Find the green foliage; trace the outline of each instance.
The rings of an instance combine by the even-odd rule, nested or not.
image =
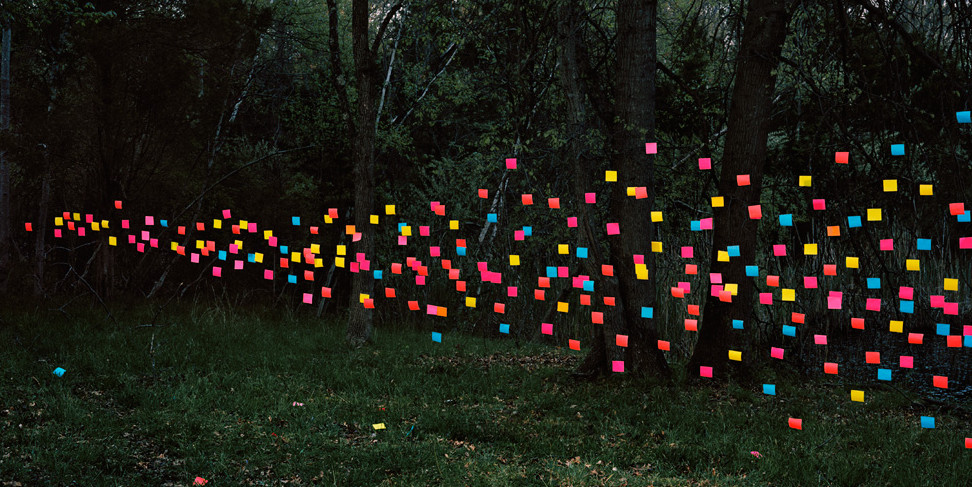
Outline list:
[[[118,324],[107,322],[100,310],[68,306],[63,313],[24,306],[0,326],[0,340],[21,345],[0,351],[0,398],[1,470],[6,481],[45,484],[187,484],[197,475],[221,484],[304,482],[328,484],[555,485],[684,485],[692,482],[719,485],[897,484],[920,485],[964,485],[962,437],[971,433],[963,418],[920,405],[894,391],[868,387],[865,404],[849,402],[844,384],[809,383],[797,376],[776,376],[779,397],[762,396],[758,384],[731,383],[719,388],[687,388],[681,384],[651,384],[634,381],[578,382],[562,372],[580,358],[572,352],[535,345],[516,347],[508,340],[482,340],[448,336],[441,345],[432,343],[426,334],[378,328],[374,347],[350,351],[342,343],[342,323],[203,303],[173,308],[151,323],[152,309],[133,305],[115,315]],[[920,430],[917,415],[936,415],[937,429]],[[805,420],[802,432],[786,428],[790,415]],[[62,378],[50,374],[58,365],[68,370]],[[386,430],[374,431],[375,423],[385,423]]]

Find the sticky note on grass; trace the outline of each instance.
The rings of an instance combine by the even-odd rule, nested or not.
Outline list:
[[[763,384],[763,393],[767,395],[776,395],[776,385],[774,384]]]
[[[855,402],[864,402],[864,391],[860,390],[851,390],[851,400]]]

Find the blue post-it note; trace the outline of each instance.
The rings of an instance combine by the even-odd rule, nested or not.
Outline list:
[[[891,154],[894,156],[901,156],[905,154],[905,148],[904,144],[892,144],[891,147]]]
[[[727,247],[727,253],[729,257],[736,257],[740,256],[740,246],[738,245],[732,245]]]
[[[690,230],[693,231],[701,231],[701,221],[697,220],[692,220],[690,224]]]
[[[248,262],[253,263],[255,263],[256,262],[255,255],[256,254],[250,253],[249,253],[247,257]]]
[[[880,289],[881,285],[881,279],[876,277],[871,277],[867,278],[867,288],[870,289]]]
[[[524,237],[525,236],[532,236],[532,226],[524,226],[522,230],[523,230]]]
[[[432,340],[435,342],[441,343],[442,339],[442,334],[438,332],[432,332]]]
[[[292,216],[292,224],[295,226],[299,226],[300,224],[300,217],[298,216]]]
[[[936,331],[937,335],[944,336],[948,336],[950,333],[950,324],[940,323],[938,323],[936,327]]]
[[[745,275],[748,277],[758,277],[759,275],[759,270],[758,266],[754,265],[747,265],[745,268]]]
[[[776,388],[775,384],[763,384],[763,393],[767,395],[776,395]]]
[[[956,113],[957,123],[972,123],[972,111],[957,111]]]
[[[850,228],[861,227],[862,225],[862,221],[861,216],[848,216],[848,227]]]
[[[793,337],[796,335],[796,327],[795,327],[791,325],[783,325],[782,329],[782,333],[784,336],[788,336]]]
[[[505,334],[509,334],[510,326],[509,324],[501,323],[499,327],[500,332]]]
[[[289,275],[288,276],[288,283],[292,284],[296,284],[297,283],[297,279],[296,275],[291,275],[293,274]]]
[[[407,226],[407,223],[403,222],[399,222],[398,225],[398,230],[397,230],[400,234],[402,231],[403,227]]]
[[[60,367],[58,367],[53,370],[52,374],[58,377],[62,377],[66,371],[66,370]]]
[[[557,278],[558,276],[558,270],[556,266],[547,266],[546,269],[546,277],[551,278]]]
[[[168,221],[164,219],[160,220],[160,225],[163,227],[167,228],[168,226]]]
[[[963,346],[966,347],[972,348],[972,335],[965,335],[963,341]]]
[[[899,311],[903,313],[908,313],[910,314],[914,312],[914,301],[905,300],[901,300],[899,306]]]
[[[583,290],[586,292],[593,292],[594,288],[594,281],[588,280],[583,282]]]
[[[288,246],[284,245],[281,245],[280,248],[281,253],[284,254],[288,254],[289,249]]]
[[[487,214],[487,221],[493,223],[497,223],[498,221],[497,214],[495,213],[491,213]]]
[[[220,250],[218,253],[218,259],[224,261],[227,259],[227,252],[224,250]]]
[[[457,247],[457,255],[460,256],[465,256],[466,254],[466,247]]]
[[[377,270],[373,271],[374,275],[374,279],[378,279],[378,280],[382,279],[383,273],[383,271],[381,270]]]
[[[887,381],[892,381],[892,373],[891,369],[887,369],[879,368],[877,371],[877,376],[878,380]]]
[[[653,318],[653,308],[651,307],[642,307],[641,310],[641,317],[649,319]]]
[[[931,241],[930,239],[918,238],[917,241],[917,249],[920,250],[931,250]]]
[[[732,327],[735,329],[743,329],[744,325],[743,320],[736,319],[732,319]]]
[[[927,429],[935,429],[935,418],[928,416],[921,416],[920,423],[921,421],[921,427]]]
[[[972,221],[972,210],[966,210],[965,212],[961,214],[956,216],[958,222],[968,222]]]
[[[779,216],[779,221],[781,226],[793,226],[793,215],[791,214],[782,214],[780,215]]]
[[[579,258],[587,258],[588,256],[588,248],[584,247],[578,247],[576,250],[576,256]]]

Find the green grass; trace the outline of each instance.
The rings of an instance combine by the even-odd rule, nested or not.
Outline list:
[[[373,346],[351,351],[343,343],[343,323],[280,312],[247,313],[195,306],[163,318],[164,327],[144,327],[150,311],[136,307],[108,321],[96,310],[47,311],[43,307],[6,314],[0,326],[0,485],[188,485],[199,475],[218,485],[901,485],[969,485],[972,450],[964,450],[963,437],[970,436],[968,419],[913,409],[907,397],[868,386],[865,404],[849,402],[849,384],[778,379],[778,397],[763,396],[757,385],[688,386],[678,381],[662,384],[617,377],[594,383],[574,380],[570,373],[580,356],[567,350],[446,334],[442,344],[433,343],[427,333],[378,329]],[[936,415],[937,430],[920,430],[917,416]],[[802,432],[787,428],[789,416],[804,418]],[[58,365],[68,370],[61,379],[50,374]],[[374,431],[373,423],[385,423],[387,430]]]

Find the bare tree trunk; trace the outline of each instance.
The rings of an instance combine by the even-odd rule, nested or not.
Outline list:
[[[0,150],[0,292],[6,289],[8,269],[12,260],[10,253],[11,227],[12,212],[11,203],[11,187],[9,162],[5,150]],[[4,23],[2,31],[2,42],[0,42],[0,131],[8,131],[10,127],[10,81],[11,29],[8,23]]]
[[[361,233],[361,240],[353,244],[356,253],[362,253],[368,258],[373,258],[374,248],[374,233],[370,228],[370,217],[374,212],[374,149],[377,111],[376,102],[379,75],[375,52],[371,49],[369,41],[368,0],[354,0],[352,6],[352,36],[357,94],[356,119],[353,150],[353,171],[355,183],[354,212],[355,231]],[[360,269],[351,278],[350,313],[346,339],[351,346],[358,347],[370,340],[373,324],[373,311],[362,306],[361,295],[374,295],[374,280],[369,272]]]
[[[711,298],[707,300],[703,312],[698,341],[688,367],[689,376],[698,376],[700,366],[712,367],[715,375],[724,377],[728,371],[728,352],[738,340],[731,340],[731,319],[751,320],[754,287],[753,278],[745,276],[745,265],[754,263],[758,221],[750,219],[748,207],[759,203],[763,171],[767,154],[767,144],[775,81],[773,70],[778,66],[791,9],[789,0],[752,0],[747,13],[735,70],[735,80],[728,119],[728,127],[718,188],[719,194],[725,197],[725,207],[717,208],[714,214],[715,225],[710,260],[712,273],[722,273],[723,281],[738,284],[738,292],[731,303]],[[724,250],[730,245],[739,245],[741,255],[730,262],[718,262],[717,257],[718,250]],[[735,176],[740,174],[750,174],[751,185],[738,187]]]
[[[46,251],[44,243],[46,234],[48,215],[51,197],[51,186],[53,177],[53,173],[48,161],[46,161],[45,173],[42,182],[40,200],[36,223],[34,230],[36,232],[35,237],[33,259],[34,257],[34,272],[35,276],[34,289],[35,296],[42,297],[46,295],[44,274],[45,276]]]

